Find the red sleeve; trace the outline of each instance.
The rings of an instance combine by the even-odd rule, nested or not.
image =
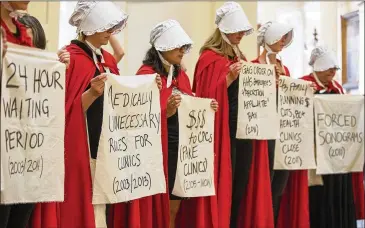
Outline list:
[[[364,177],[364,172],[361,172],[357,173],[353,173],[352,176],[352,181],[353,189],[354,199],[356,214],[356,219],[359,220],[364,220],[365,218],[365,200],[364,183],[363,185]]]

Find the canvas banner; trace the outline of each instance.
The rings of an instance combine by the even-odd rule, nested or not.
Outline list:
[[[240,139],[276,139],[279,127],[278,118],[276,111],[276,89],[274,65],[249,63],[245,62],[240,73],[239,80],[238,105],[238,111],[237,130],[236,137]]]
[[[1,119],[1,168],[3,180],[5,187],[1,193],[1,203],[5,204],[58,201],[64,201],[64,139],[65,117],[65,65],[59,62],[56,54],[31,48],[10,44],[4,60],[2,76]]]
[[[176,176],[172,194],[182,197],[198,197],[215,195],[214,178],[214,118],[215,114],[213,109],[211,107],[211,99],[200,98],[184,95],[182,95],[182,100],[178,110],[179,128],[179,146]]]
[[[274,169],[291,170],[301,170],[312,169],[316,167],[314,148],[314,132],[313,99],[313,91],[311,87],[311,82],[298,79],[294,79],[286,76],[281,76],[279,82],[278,100],[279,128],[279,137],[276,141],[275,146],[275,152]]]
[[[316,141],[317,163],[317,174],[334,174],[339,173],[362,172],[364,163],[364,97],[360,95],[316,95],[314,100],[315,114]]]
[[[93,184],[93,204],[104,204],[124,202],[160,193],[166,193],[166,183],[163,168],[163,163],[161,137],[161,120],[160,97],[159,91],[155,81],[156,75],[120,76],[108,74],[104,90],[104,101],[102,131],[99,144],[94,183]]]

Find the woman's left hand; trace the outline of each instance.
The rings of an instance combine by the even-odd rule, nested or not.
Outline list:
[[[155,78],[156,82],[157,85],[159,90],[163,89],[162,88],[162,82],[161,77],[158,73],[156,76],[156,80]]]
[[[219,107],[218,102],[214,99],[213,99],[210,105],[212,109],[213,109],[216,113]]]
[[[59,61],[65,64],[66,66],[66,70],[69,66],[70,62],[70,54],[65,48],[66,47],[61,48],[57,53],[58,57],[59,57]]]

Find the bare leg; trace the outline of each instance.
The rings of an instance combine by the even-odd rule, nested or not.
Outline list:
[[[176,216],[179,210],[180,206],[181,200],[170,200],[170,228],[175,228],[175,222]]]

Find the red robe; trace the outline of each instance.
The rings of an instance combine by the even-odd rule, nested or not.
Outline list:
[[[192,95],[189,79],[184,71],[181,71],[177,78],[177,83],[173,83],[170,88],[166,88],[167,78],[166,76],[161,76],[162,82],[162,89],[160,93],[161,115],[161,132],[164,170],[166,181],[166,189],[167,193],[150,196],[139,199],[126,203],[115,204],[111,210],[112,216],[111,227],[116,228],[169,228],[169,212],[168,175],[168,144],[166,107],[168,98],[171,94],[174,86],[178,88],[181,92]],[[136,75],[152,74],[156,73],[150,66],[142,65]]]
[[[235,63],[218,54],[213,51],[207,50],[202,53],[196,66],[193,88],[197,96],[202,97],[214,98],[219,102],[219,108],[215,120],[215,138],[214,145],[215,161],[214,163],[216,196],[197,198],[182,202],[181,222],[185,222],[180,227],[205,227],[224,228],[229,227],[230,220],[232,189],[232,182],[230,150],[229,115],[229,109],[226,78],[228,71],[228,65]],[[245,203],[247,209],[247,214],[254,210],[254,215],[241,217],[241,226],[249,228],[256,227],[253,225],[258,225],[266,227],[272,227],[273,221],[272,211],[268,210],[264,205],[271,201],[271,194],[264,194],[261,200],[249,198]],[[257,191],[265,191],[268,187],[270,192],[270,185],[263,187],[260,183],[260,188],[255,188],[258,186],[256,182],[249,181],[247,188],[247,194],[256,194]],[[256,152],[264,156],[267,151],[267,147],[264,141],[255,141],[253,147]],[[270,183],[269,172],[260,172],[260,177],[257,177],[264,183]],[[250,174],[250,181],[252,179],[253,169],[264,165],[261,159],[257,159],[251,167]],[[267,161],[266,167],[269,166]]]
[[[280,209],[278,217],[277,228],[291,228],[295,227],[302,228],[310,228],[309,220],[308,183],[307,170],[297,170],[295,171],[290,171],[289,178],[281,200]],[[286,66],[284,66],[285,74],[286,76],[290,76],[290,72]],[[252,61],[254,63],[259,63],[258,58]],[[257,198],[261,198],[258,195]],[[271,190],[271,184],[270,187]]]
[[[12,19],[13,22],[17,28],[20,35],[18,37],[13,34],[9,29],[3,20],[1,20],[1,27],[3,27],[5,31],[6,35],[7,42],[25,46],[33,47],[32,39],[28,36],[25,26],[15,19]]]
[[[95,227],[94,209],[92,203],[92,186],[90,168],[90,158],[88,144],[85,116],[82,107],[81,96],[88,86],[96,71],[96,67],[92,58],[84,51],[74,43],[65,48],[70,53],[71,59],[69,67],[66,72],[65,122],[65,198],[63,203],[48,203],[38,204],[33,214],[32,223],[32,228],[45,227],[43,228],[56,227],[62,228],[81,227],[86,227],[91,228]],[[116,63],[113,56],[107,52],[103,50],[103,56],[106,63],[112,73],[119,74]]]
[[[352,179],[353,191],[354,199],[356,214],[356,219],[358,220],[365,219],[365,195],[363,182],[364,178],[364,174],[363,172],[360,172],[356,173],[352,173]],[[335,80],[327,86],[327,92],[333,91],[336,93],[340,94],[344,94],[344,92],[342,86]],[[316,86],[316,90],[321,90],[323,89],[316,81],[315,77],[311,74],[309,75],[303,76],[301,79],[308,81],[314,82]]]

